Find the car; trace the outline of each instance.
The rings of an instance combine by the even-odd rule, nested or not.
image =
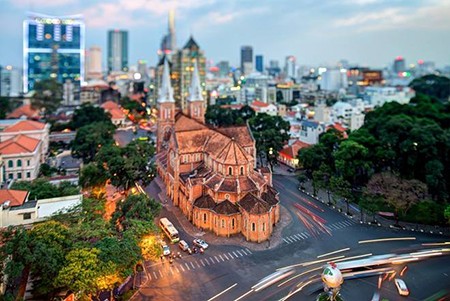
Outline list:
[[[169,246],[168,246],[165,244],[163,244],[162,247],[163,251],[163,255],[166,256],[170,255],[171,253]]]
[[[181,240],[178,245],[179,245],[180,249],[183,251],[187,251],[189,248],[189,246],[186,241],[182,240]]]
[[[194,239],[193,242],[194,245],[200,248],[207,249],[209,245],[203,240],[201,239],[196,238],[198,239]]]
[[[407,296],[409,295],[409,291],[405,283],[402,279],[395,278],[395,280],[394,281],[397,288],[398,292],[401,296]]]
[[[287,171],[291,173],[296,171],[292,168],[288,168]]]

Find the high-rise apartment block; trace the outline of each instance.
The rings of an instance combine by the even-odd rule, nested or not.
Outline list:
[[[64,16],[51,16],[35,13],[30,13],[23,24],[23,34],[24,38],[23,47],[23,89],[25,93],[34,89],[35,82],[45,79],[53,78],[63,83],[70,79],[75,85],[79,86],[84,79],[85,42],[84,37],[85,27],[83,19],[81,15]]]
[[[183,111],[187,111],[187,97],[189,94],[189,89],[194,69],[195,62],[197,62],[200,81],[201,87],[205,88],[206,61],[204,53],[200,48],[196,41],[191,37],[182,49],[176,51],[172,56],[172,62],[171,75],[174,92],[174,96],[177,106],[181,107]]]
[[[263,73],[264,71],[263,55],[256,55],[255,58],[255,68],[257,72]]]
[[[9,97],[17,97],[21,95],[22,91],[22,81],[21,70],[8,65],[4,67],[0,67],[0,96]]]
[[[406,71],[406,67],[404,58],[402,56],[398,56],[395,60],[393,65],[393,69],[394,73],[397,73]]]
[[[253,48],[250,46],[242,46],[241,49],[241,72],[246,75],[252,73],[253,69]]]
[[[101,79],[103,75],[102,72],[102,52],[100,47],[98,46],[94,46],[90,47],[87,53],[87,58],[86,56],[87,63],[86,78],[89,79]]]
[[[123,30],[116,29],[108,31],[108,72],[115,71],[128,71],[128,32]]]

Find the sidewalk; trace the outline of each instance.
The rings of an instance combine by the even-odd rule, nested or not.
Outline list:
[[[412,232],[417,232],[435,234],[450,236],[450,227],[443,227],[410,223],[399,221],[400,228],[394,227],[395,223],[395,220],[385,218],[377,214],[371,215],[360,208],[357,204],[349,203],[349,217],[352,218],[361,223],[367,224],[371,224],[376,226],[399,229]],[[311,180],[303,184],[305,188],[304,192],[322,203],[328,204],[328,194],[325,190],[321,189],[318,190],[317,196],[313,196],[313,190]],[[347,203],[340,198],[336,197],[336,203],[330,206],[333,208],[341,212],[346,215],[347,207]],[[329,197],[332,203],[333,201],[333,195],[330,191]],[[376,223],[372,223],[375,219]]]
[[[258,251],[272,249],[276,247],[282,243],[282,237],[281,233],[284,228],[291,223],[292,219],[291,216],[283,206],[280,206],[280,221],[274,226],[274,230],[270,239],[270,240],[259,243],[250,242],[246,241],[244,237],[241,234],[228,237],[223,237],[217,236],[213,233],[208,231],[203,231],[191,224],[178,207],[174,206],[171,200],[165,195],[165,188],[161,180],[158,175],[154,180],[161,190],[159,194],[159,200],[165,209],[171,212],[175,217],[185,232],[192,237],[200,237],[206,241],[216,245],[238,245],[249,249],[253,251]]]

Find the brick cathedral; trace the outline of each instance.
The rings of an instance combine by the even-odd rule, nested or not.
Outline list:
[[[206,125],[204,117],[206,106],[199,77],[198,68],[195,62],[189,91],[187,109],[183,111],[176,107],[170,80],[170,72],[167,60],[165,60],[162,78],[158,96],[157,149],[156,162],[157,170],[165,185],[167,193],[174,205],[178,206],[189,221],[194,225],[219,236],[243,235],[248,241],[261,242],[269,239],[280,216],[280,208],[278,192],[272,187],[272,174],[269,168],[256,169],[256,152],[255,141],[248,126],[240,126],[217,128]]]

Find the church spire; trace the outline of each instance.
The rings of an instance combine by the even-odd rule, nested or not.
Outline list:
[[[191,85],[189,89],[189,94],[188,101],[192,102],[193,101],[203,101],[202,89],[200,81],[199,73],[198,68],[197,61],[195,61],[194,64],[194,69],[193,74],[191,80]]]
[[[161,86],[158,92],[158,97],[157,101],[158,103],[171,102],[175,102],[175,101],[173,97],[173,89],[171,86],[170,74],[168,62],[167,58],[165,56],[164,62],[163,73],[162,75]]]

